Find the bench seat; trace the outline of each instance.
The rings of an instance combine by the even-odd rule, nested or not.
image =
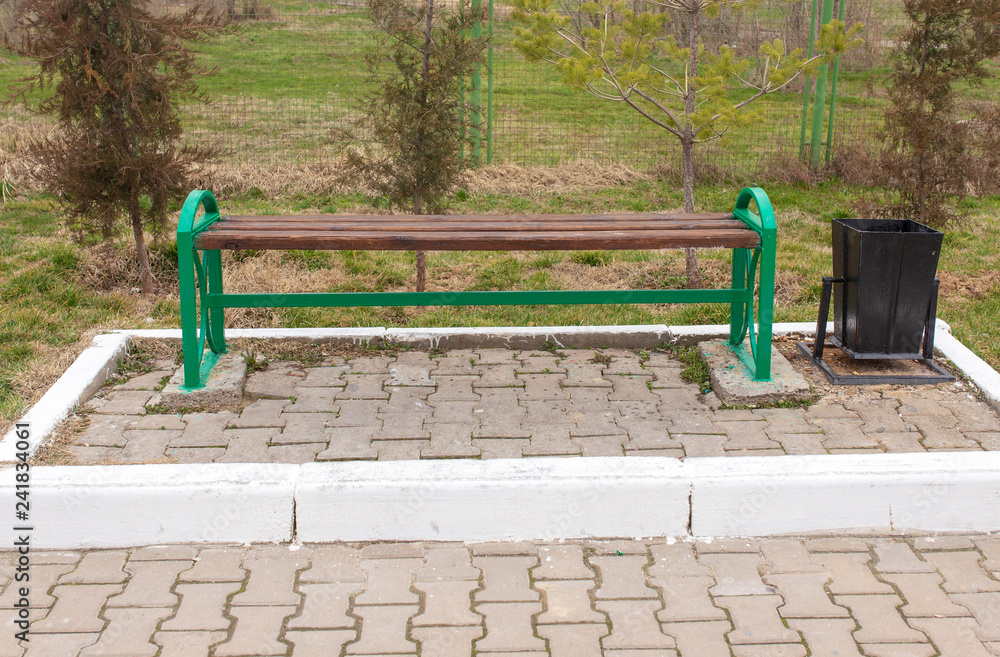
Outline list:
[[[730,342],[757,380],[770,380],[770,374],[777,229],[772,207],[763,189],[743,188],[731,213],[709,213],[454,215],[334,215],[248,216],[222,215],[211,191],[192,191],[182,209],[177,231],[180,303],[184,359],[184,389],[192,390],[203,386],[219,354],[226,352],[225,315],[226,308],[515,305],[717,303],[729,306]],[[670,248],[731,248],[732,285],[705,289],[493,290],[231,293],[223,292],[222,250],[449,251],[556,251],[660,250]],[[739,347],[749,337],[749,355]]]
[[[664,214],[639,214],[543,215],[452,215],[354,216],[340,215],[318,216],[223,216],[195,237],[195,249],[359,250],[481,251],[548,250],[613,250],[687,248],[759,248],[761,235],[730,213]]]

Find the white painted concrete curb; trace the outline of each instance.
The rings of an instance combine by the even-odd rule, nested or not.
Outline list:
[[[634,459],[596,458],[409,461],[379,463],[303,464],[296,495],[296,523],[298,539],[305,542],[390,540],[492,541],[497,540],[574,538],[612,536],[627,537],[687,534],[689,486],[678,460],[661,457]]]
[[[483,540],[668,535],[749,536],[871,528],[881,532],[1000,531],[1000,452],[930,454],[689,459],[683,462],[664,458],[595,458],[284,465],[240,464],[38,467],[32,469],[32,503],[35,546],[56,548],[108,547],[187,542],[259,542],[349,540]],[[656,327],[562,327],[427,329],[257,329],[226,332],[229,337],[327,341],[386,341],[416,344],[474,344],[483,339],[519,342],[543,338],[561,344],[623,330],[629,340],[644,336],[687,342],[728,335],[728,326]],[[134,330],[99,336],[22,420],[30,423],[34,447],[74,408],[92,394],[114,370],[130,337],[180,340],[180,330]],[[935,347],[967,375],[993,405],[1000,408],[1000,375],[951,336],[947,324],[938,319]],[[5,495],[8,518],[13,518],[14,469],[0,469],[0,495]],[[814,323],[775,324],[775,334],[812,335]],[[15,437],[11,431],[0,443],[0,460],[13,461]]]
[[[102,334],[95,337],[92,342],[43,396],[19,421],[30,426],[32,453],[43,440],[67,416],[74,406],[90,398],[117,369],[119,359],[125,355],[128,338],[126,334]],[[0,442],[0,462],[10,462],[15,460],[16,424]]]
[[[293,538],[295,480],[299,466],[278,464],[234,464],[184,465],[149,465],[36,467],[31,470],[31,506],[32,546],[40,548],[93,548],[178,543],[286,542]],[[13,467],[1,471],[4,518],[14,518],[14,484]],[[14,533],[11,523],[4,523],[2,546],[12,546]]]

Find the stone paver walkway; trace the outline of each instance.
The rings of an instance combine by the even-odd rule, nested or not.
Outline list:
[[[374,655],[532,657],[821,657],[986,657],[1000,653],[1000,537],[949,536],[933,538],[789,538],[688,543],[664,541],[569,541],[556,544],[528,543],[220,546],[179,546],[73,552],[35,552],[31,577],[31,640],[27,651],[12,638],[18,587],[12,581],[14,553],[0,553],[2,583],[0,653],[3,657],[238,657]]]
[[[78,464],[166,462],[277,462],[553,456],[728,456],[1000,449],[1000,419],[961,384],[916,387],[882,386],[832,388],[804,359],[792,360],[822,395],[812,407],[739,410],[721,409],[716,397],[681,379],[681,363],[666,353],[622,350],[565,349],[557,352],[481,349],[443,352],[405,351],[393,356],[336,357],[311,367],[295,361],[272,361],[267,369],[248,376],[243,406],[229,410],[203,409],[168,415],[156,409],[156,386],[176,370],[172,362],[159,362],[161,368],[103,392],[89,402],[83,430],[75,434],[69,452]]]

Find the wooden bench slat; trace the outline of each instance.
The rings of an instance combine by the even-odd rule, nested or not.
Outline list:
[[[513,232],[491,231],[442,232],[408,231],[389,233],[362,231],[337,233],[306,231],[290,231],[280,234],[268,231],[208,231],[196,237],[196,249],[303,249],[326,250],[412,250],[435,251],[460,250],[576,250],[604,249],[613,250],[676,248],[756,248],[761,244],[757,232],[743,229],[701,230],[666,230],[637,231],[561,231]]]
[[[384,222],[392,223],[467,222],[495,223],[499,221],[506,223],[545,221],[557,222],[564,221],[578,222],[628,220],[645,220],[667,222],[676,221],[733,220],[733,213],[606,213],[602,214],[523,214],[501,215],[370,215],[238,215],[224,216],[220,219],[221,223],[232,224],[294,221],[320,224],[332,221],[354,221],[375,223]]]
[[[489,225],[472,222],[439,222],[413,223],[334,221],[323,223],[286,221],[280,222],[242,222],[238,223],[222,222],[209,227],[206,232],[225,232],[233,234],[248,231],[254,232],[261,231],[281,232],[294,231],[324,231],[328,232],[353,231],[414,231],[435,232],[488,230],[493,232],[532,231],[643,230],[673,230],[702,229],[707,230],[730,229],[746,229],[746,224],[738,220],[697,220],[667,223],[643,220],[632,221],[617,220],[606,222],[554,222],[544,221],[509,223],[495,222]]]

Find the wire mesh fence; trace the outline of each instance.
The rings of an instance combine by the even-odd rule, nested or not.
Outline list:
[[[364,0],[211,0],[215,9],[227,13],[238,25],[237,33],[197,47],[203,62],[217,70],[199,85],[210,102],[184,107],[187,140],[223,147],[227,165],[265,167],[279,171],[285,166],[336,161],[344,146],[337,133],[351,126],[367,88],[363,54],[373,41],[372,27],[366,16]],[[679,166],[679,146],[664,131],[621,104],[597,99],[564,84],[557,69],[544,63],[529,63],[515,48],[511,7],[498,1],[494,4],[492,162],[543,165],[583,160],[625,164],[639,168]],[[903,21],[902,0],[835,0],[834,17],[844,1],[846,24],[864,23],[864,45],[843,56],[841,64],[833,152],[847,149],[874,150],[885,101],[881,81],[888,69],[887,54]],[[700,147],[698,162],[737,177],[766,179],[773,163],[800,155],[804,80],[798,80],[782,91],[757,102],[760,119],[720,141]],[[753,13],[725,12],[705,23],[704,40],[709,52],[727,44],[743,56],[756,57],[762,41],[781,38],[789,49],[807,47],[814,0],[762,0]],[[16,106],[0,107],[0,148],[14,153],[26,135],[44,133],[46,125]],[[0,94],[30,69],[31,64],[0,53]],[[187,0],[153,0],[156,11],[179,12],[188,8]],[[980,102],[996,101],[997,83],[974,91]],[[684,17],[678,14],[669,21],[670,30],[682,35]],[[570,12],[582,0],[563,0],[563,9]],[[647,0],[628,0],[636,10],[645,10]]]

